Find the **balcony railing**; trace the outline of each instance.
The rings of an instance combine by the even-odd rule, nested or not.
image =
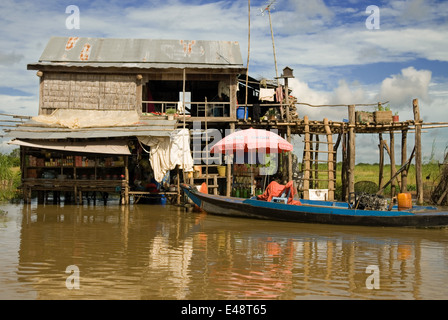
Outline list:
[[[230,117],[230,102],[185,102],[186,114],[192,117]],[[142,113],[160,113],[164,114],[169,109],[176,109],[179,113],[183,113],[182,102],[174,101],[142,101]]]

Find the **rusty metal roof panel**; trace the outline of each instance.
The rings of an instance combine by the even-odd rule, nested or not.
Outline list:
[[[240,50],[239,43],[234,41],[175,40],[149,39],[120,39],[64,37],[51,37],[38,62],[50,64],[55,63],[82,66],[82,65],[103,66],[103,65],[127,67],[131,65],[135,67],[142,67],[150,65],[172,66],[188,65],[228,67],[232,66],[242,67],[243,63]]]

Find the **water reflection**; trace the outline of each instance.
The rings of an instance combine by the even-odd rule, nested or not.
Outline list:
[[[448,280],[447,255],[447,229],[376,228],[297,224],[210,216],[204,213],[187,213],[175,206],[108,206],[83,206],[27,205],[20,208],[20,245],[18,249],[17,282],[15,297],[25,290],[37,299],[299,299],[443,299],[448,298],[448,289],[439,285]],[[68,276],[65,272],[68,265],[77,265],[80,271],[80,290],[68,290],[64,284]],[[369,290],[366,286],[368,265],[377,265],[380,273],[380,289]]]

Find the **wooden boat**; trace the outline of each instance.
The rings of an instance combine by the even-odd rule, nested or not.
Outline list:
[[[441,227],[448,226],[448,211],[441,211],[431,206],[414,206],[408,210],[398,210],[397,205],[388,210],[355,209],[350,203],[300,199],[301,205],[259,200],[255,197],[247,199],[213,195],[199,192],[195,186],[183,184],[181,186],[186,195],[198,206],[207,213],[211,214],[238,217],[262,219],[304,223],[315,223],[345,225],[374,226],[387,227]]]

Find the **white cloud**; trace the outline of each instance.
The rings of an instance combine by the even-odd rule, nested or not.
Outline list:
[[[413,67],[408,67],[408,68],[401,70],[401,74],[396,74],[383,80],[381,86],[379,96],[381,101],[387,100],[390,101],[391,105],[396,106],[400,108],[404,105],[409,105],[409,101],[415,98],[426,100],[429,98],[429,86],[432,74],[430,70],[417,70]]]

